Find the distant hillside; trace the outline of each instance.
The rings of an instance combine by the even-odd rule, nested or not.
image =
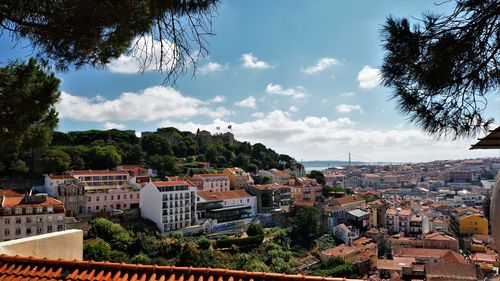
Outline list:
[[[253,144],[237,141],[232,133],[218,134],[212,134],[208,131],[184,132],[172,127],[158,129],[154,132],[143,132],[141,137],[137,137],[134,131],[116,129],[104,131],[100,130],[78,131],[65,133],[59,132],[54,132],[51,146],[41,155],[41,171],[46,172],[60,172],[66,169],[110,169],[119,164],[132,164],[145,165],[158,170],[160,176],[176,174],[187,172],[185,167],[201,167],[203,162],[210,162],[212,167],[219,168],[235,166],[248,170],[279,168],[293,168],[298,165],[294,158],[284,154],[280,154],[260,143]],[[191,174],[192,169],[188,169]]]

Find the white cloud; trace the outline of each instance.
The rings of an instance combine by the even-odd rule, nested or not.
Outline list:
[[[263,118],[265,115],[265,113],[261,112],[255,112],[251,114],[252,117],[259,118]]]
[[[357,111],[361,113],[363,113],[363,111],[360,105],[359,105],[340,104],[336,106],[336,110],[340,113],[349,113],[353,111]]]
[[[274,67],[274,66],[264,61],[259,61],[257,57],[253,56],[253,54],[251,53],[245,53],[247,54],[243,54],[241,59],[243,62],[243,66],[244,68],[255,69],[268,69]]]
[[[240,107],[255,108],[256,106],[256,100],[253,96],[249,96],[249,97],[240,101],[236,103],[235,104],[235,105]]]
[[[210,73],[219,72],[223,70],[228,67],[215,62],[209,62],[208,64],[201,66],[197,69],[197,72],[202,75],[208,74]]]
[[[269,83],[266,88],[266,93],[271,94],[278,95],[291,97],[296,99],[300,98],[304,98],[306,96],[305,92],[305,88],[301,86],[298,86],[294,88],[288,88],[284,89],[281,85],[277,84]]]
[[[207,116],[213,118],[219,118],[233,114],[231,111],[223,107],[213,108],[209,107],[209,103],[198,99],[186,96],[174,89],[168,87],[158,86],[148,88],[136,93],[129,92],[122,93],[119,97],[109,100],[90,98],[70,94],[66,92],[62,92],[59,100],[56,106],[61,118],[86,121],[96,121],[100,122],[114,120],[118,120],[122,121],[133,120],[150,121],[171,118],[187,118],[197,116]]]
[[[362,70],[358,73],[357,79],[359,83],[359,87],[363,89],[371,89],[376,87],[380,84],[381,80],[381,74],[379,69],[371,67],[372,66],[366,65],[365,65]]]
[[[341,93],[341,96],[344,97],[351,97],[355,96],[355,93],[353,92],[344,92],[346,93]]]
[[[224,96],[218,95],[220,96],[216,96],[209,101],[212,103],[221,103],[225,101],[225,96]]]
[[[337,60],[338,59],[325,57],[326,58],[321,58],[317,61],[315,65],[304,68],[301,68],[301,71],[308,74],[312,74],[320,72],[326,69],[331,66],[335,65],[339,65],[340,63],[341,62]]]
[[[129,53],[121,55],[116,59],[107,64],[108,69],[112,72],[128,74],[135,73],[142,71],[155,71],[160,70],[160,59],[162,55],[161,50],[161,42],[158,40],[154,40],[151,36],[137,37],[132,44],[132,48]],[[177,51],[175,45],[169,41],[163,40],[163,61],[162,70],[167,70],[173,67],[174,64],[173,55]]]
[[[290,106],[288,110],[291,112],[297,112],[299,110],[295,105],[291,105],[293,106]]]
[[[168,121],[162,122],[160,126],[166,125],[173,126],[183,130],[195,132],[198,128],[213,131],[216,126],[225,127],[232,125],[232,131],[238,140],[254,143],[260,142],[280,153],[286,153],[298,159],[313,160],[330,160],[344,157],[345,161],[349,152],[353,152],[353,160],[389,161],[424,161],[440,159],[449,159],[483,157],[491,156],[490,152],[468,151],[470,144],[476,141],[472,139],[456,141],[438,141],[415,129],[370,129],[359,127],[349,118],[340,118],[332,120],[325,117],[309,116],[300,119],[296,119],[282,111],[276,110],[265,114],[255,114],[255,119],[239,123],[225,119],[217,119],[207,123],[197,123],[191,122],[183,123]]]
[[[120,123],[120,124],[115,123],[107,121],[103,124],[103,128],[106,130],[115,129],[122,130],[126,129],[126,127],[125,125]]]

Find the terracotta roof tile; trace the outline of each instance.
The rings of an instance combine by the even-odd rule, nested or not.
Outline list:
[[[193,186],[190,182],[186,181],[158,181],[156,182],[152,182],[153,185],[157,187],[172,186],[184,185]]]
[[[203,191],[199,191],[198,190],[197,195],[202,198],[209,201],[212,200],[219,200],[230,199],[243,198],[252,197],[252,195],[251,195],[243,189],[240,190],[236,190],[222,191],[217,192]]]
[[[350,204],[358,202],[365,201],[364,199],[359,196],[343,196],[345,197],[335,198],[335,200],[341,205]]]
[[[202,281],[206,280],[221,281],[231,280],[254,281],[280,280],[284,281],[293,280],[314,281],[312,280],[337,281],[345,281],[354,279],[318,277],[299,275],[290,275],[275,273],[252,272],[222,269],[164,266],[115,263],[106,262],[58,260],[53,259],[0,255],[0,280],[21,280],[19,281],[38,280],[54,281],[63,280],[116,280],[127,281],[131,280],[150,281],[162,280],[163,281],[198,280]]]

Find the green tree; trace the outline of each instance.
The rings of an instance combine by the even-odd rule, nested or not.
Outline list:
[[[301,207],[297,212],[294,219],[294,224],[292,228],[292,239],[296,242],[306,246],[310,245],[312,241],[310,237],[318,235],[320,229],[319,216],[319,212],[317,208],[311,207]]]
[[[257,165],[253,164],[255,163],[251,163],[247,165],[247,170],[248,172],[252,172],[257,173],[258,169]]]
[[[148,134],[141,138],[141,144],[143,151],[147,153],[148,156],[159,155],[163,156],[168,155],[174,155],[173,150],[171,145],[169,141],[163,137],[157,134]]]
[[[178,265],[181,266],[195,266],[198,262],[198,256],[199,252],[195,244],[191,243],[187,243],[183,245],[179,258]]]
[[[207,55],[206,37],[213,34],[211,30],[211,15],[216,6],[216,0],[200,1],[166,1],[156,0],[122,1],[118,4],[105,1],[68,0],[47,2],[38,0],[23,2],[9,0],[3,2],[0,8],[0,27],[3,34],[10,34],[14,41],[30,42],[33,50],[42,63],[55,65],[57,69],[67,70],[72,65],[78,68],[88,65],[95,66],[103,66],[126,52],[132,46],[132,54],[140,63],[142,69],[154,67],[158,71],[166,73],[168,78],[175,78],[186,71],[188,66],[197,61],[197,56],[192,56],[192,51],[196,49],[202,55]],[[174,55],[170,55],[172,51],[172,44],[176,46]],[[155,42],[160,48],[151,48]],[[142,40],[134,41],[139,36]]]
[[[323,172],[315,170],[313,170],[306,176],[309,178],[316,179],[317,183],[320,184],[324,184],[325,182],[325,178]]]
[[[248,228],[246,232],[248,236],[264,235],[264,230],[261,224],[256,222],[251,222],[248,227]]]
[[[130,262],[134,264],[143,264],[148,265],[146,264],[151,264],[152,262],[151,258],[148,255],[141,253],[134,256],[130,259]]]
[[[456,8],[448,15],[425,14],[416,24],[412,24],[409,19],[391,17],[387,19],[382,31],[385,56],[381,71],[384,85],[393,88],[392,97],[396,102],[400,111],[425,131],[436,136],[448,135],[457,137],[473,135],[493,124],[494,119],[483,115],[487,104],[487,93],[498,91],[500,84],[499,60],[500,40],[498,31],[500,8],[497,0],[455,0]]]
[[[86,243],[84,243],[83,252],[84,260],[104,261],[108,261],[110,259],[111,247],[107,242],[100,240],[99,241],[95,241]]]
[[[40,160],[40,164],[44,173],[61,173],[68,170],[71,164],[71,158],[68,154],[63,151],[59,149],[53,149],[48,149]]]
[[[119,164],[121,164],[121,155],[117,151],[115,147],[111,145],[104,146],[93,146],[89,149],[88,154],[88,161],[86,161],[91,169],[110,169],[114,168]]]
[[[17,61],[0,68],[0,159],[8,159],[11,161],[20,156],[27,155],[31,155],[34,150],[45,147],[50,143],[53,129],[57,126],[58,120],[56,111],[54,106],[60,95],[59,88],[59,81],[53,73],[47,73],[38,65],[34,59],[31,59],[27,62],[21,62]],[[0,24],[3,18],[0,15]]]
[[[20,176],[28,173],[29,169],[28,165],[23,160],[15,159],[17,160],[13,160],[10,165],[10,169],[14,175]]]
[[[103,218],[95,218],[91,223],[92,229],[95,234],[100,238],[109,243],[112,247],[114,249],[122,251],[126,251],[131,244],[132,244],[133,240],[128,231],[120,225]]]
[[[150,158],[149,163],[150,166],[157,171],[157,173],[160,178],[164,178],[165,176],[178,174],[179,172],[177,160],[178,159],[174,156],[165,156],[155,155]]]

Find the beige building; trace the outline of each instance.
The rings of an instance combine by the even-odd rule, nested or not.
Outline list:
[[[5,241],[58,231],[65,230],[65,209],[63,203],[56,199],[43,194],[37,195],[5,196],[0,196],[0,241]]]
[[[196,185],[199,190],[213,192],[230,191],[230,180],[228,176],[224,174],[197,174],[193,176],[192,183]]]

